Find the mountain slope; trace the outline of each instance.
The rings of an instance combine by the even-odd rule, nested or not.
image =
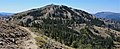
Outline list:
[[[11,19],[10,17],[11,22],[13,22],[15,24],[32,28],[33,31],[33,28],[37,28],[34,30],[37,32],[36,35],[40,36],[40,37],[34,38],[37,40],[39,48],[40,47],[45,47],[43,46],[46,42],[47,44],[46,40],[47,42],[46,38],[41,38],[41,36],[41,35],[46,36],[49,38],[51,38],[57,41],[70,47],[81,49],[95,49],[93,48],[100,49],[113,49],[114,43],[115,42],[119,42],[119,35],[118,36],[114,35],[117,33],[110,32],[105,30],[99,29],[99,27],[104,29],[107,28],[109,28],[106,30],[113,29],[117,29],[119,30],[120,28],[116,28],[115,23],[108,22],[101,19],[97,18],[94,16],[84,11],[76,9],[73,9],[73,8],[62,5],[56,5],[50,4],[52,5],[48,5],[40,8],[34,9],[33,9],[19,13],[12,15]],[[41,40],[40,39],[42,39],[42,45],[40,44],[39,44]],[[118,33],[119,31],[114,31]],[[46,48],[50,48],[48,47],[50,46],[46,47]],[[107,26],[110,25],[110,27]],[[117,37],[118,39],[116,39]]]
[[[67,46],[55,41],[54,40],[49,38],[49,39],[42,35],[43,36],[39,36],[37,35],[26,27],[24,27],[11,23],[6,22],[8,21],[2,20],[0,18],[0,39],[1,37],[0,42],[0,49],[39,49],[47,47],[47,45],[50,46],[47,44],[50,44],[52,46],[48,48],[54,49],[59,48],[70,49],[74,49],[72,48]],[[35,43],[39,43],[36,41],[38,41],[38,39],[39,39],[39,41],[40,43],[38,44],[40,44],[45,41],[41,41],[44,39],[49,43],[44,43],[45,44],[44,47],[37,47],[39,46]],[[40,40],[39,38],[43,38],[41,39]]]

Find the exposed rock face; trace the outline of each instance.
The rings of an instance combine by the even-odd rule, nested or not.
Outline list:
[[[4,22],[6,21],[1,21],[0,19],[0,49],[24,49],[25,48],[24,45],[24,41],[29,40],[29,36],[30,34],[26,31],[20,28],[19,27],[19,26],[12,24],[8,24]]]

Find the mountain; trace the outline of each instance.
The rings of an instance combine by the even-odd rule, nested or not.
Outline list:
[[[3,16],[5,17],[13,15],[15,13],[12,13],[0,12],[0,16],[4,17]]]
[[[119,48],[120,46],[120,23],[115,22],[113,21],[96,18],[95,16],[86,12],[82,10],[76,9],[63,5],[57,5],[51,4],[40,8],[33,9],[26,11],[20,12],[22,13],[17,13],[13,15],[9,18],[10,21],[8,23],[14,24],[20,26],[20,28],[21,28],[28,31],[29,34],[30,32],[31,38],[29,39],[34,38],[32,41],[35,41],[38,48],[47,49],[79,49],[108,49]]]
[[[75,23],[71,21],[78,21],[76,23],[80,24],[81,23],[90,23],[91,24],[96,22],[98,22],[93,20],[98,20],[99,23],[94,25],[98,25],[98,26],[103,24],[105,23],[100,20],[96,18],[94,18],[96,17],[84,11],[75,9],[62,5],[47,5],[47,6],[40,8],[29,10],[24,12],[18,13],[14,15],[13,14],[13,19],[14,21],[19,20],[18,24],[20,22],[25,23],[28,21],[23,21],[29,19],[33,22],[32,23],[36,21],[34,20],[47,19],[62,19],[63,20],[64,19],[72,22],[68,22],[71,23]],[[29,25],[31,23],[30,21]]]
[[[99,12],[94,15],[99,18],[104,18],[113,20],[120,21],[120,13],[108,12]]]

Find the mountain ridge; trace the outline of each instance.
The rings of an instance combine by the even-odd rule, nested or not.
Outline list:
[[[3,17],[5,17],[13,15],[14,13],[2,12],[0,12],[0,16]]]
[[[95,14],[96,17],[101,18],[112,19],[110,20],[120,21],[119,18],[120,20],[120,13],[110,12],[99,12]]]

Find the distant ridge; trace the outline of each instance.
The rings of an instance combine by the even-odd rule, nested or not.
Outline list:
[[[113,20],[120,21],[120,13],[110,12],[99,12],[94,15],[99,18],[104,18]]]
[[[3,17],[5,17],[13,15],[14,13],[2,12],[0,12],[0,16]]]

